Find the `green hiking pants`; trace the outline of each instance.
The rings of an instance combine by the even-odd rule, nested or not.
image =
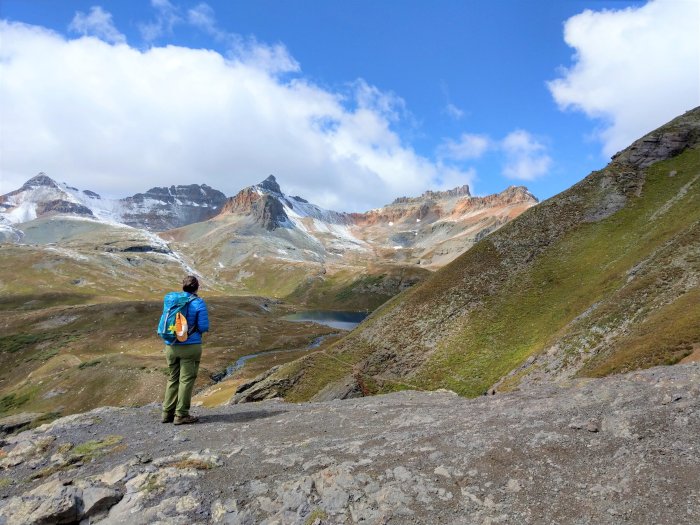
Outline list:
[[[169,369],[169,375],[166,387],[162,410],[164,414],[182,417],[189,415],[192,392],[198,371],[202,350],[202,344],[192,344],[190,345],[166,345],[165,353]]]

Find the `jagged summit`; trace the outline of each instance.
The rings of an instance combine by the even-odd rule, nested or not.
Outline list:
[[[42,172],[26,181],[20,188],[0,197],[0,215],[3,223],[17,224],[33,220],[46,215],[59,214],[64,214],[82,217],[94,218],[93,211],[74,195],[72,189],[63,184],[58,183]]]
[[[399,224],[406,226],[417,223],[431,223],[444,220],[457,221],[464,217],[466,213],[476,209],[493,209],[495,215],[507,208],[517,206],[520,212],[537,203],[537,199],[523,186],[516,187],[512,186],[497,194],[488,195],[484,197],[472,197],[468,184],[450,190],[442,191],[427,191],[417,197],[401,197],[396,199],[389,205],[360,214],[356,213],[351,215],[356,224],[369,226],[382,224],[392,226]],[[488,231],[492,231],[491,224]]]
[[[222,208],[219,215],[237,214],[251,217],[253,221],[269,231],[275,230],[287,221],[287,217],[281,204],[278,198],[268,193],[261,192],[258,186],[252,186],[242,190],[236,195],[228,199]]]
[[[256,186],[265,190],[279,194],[282,194],[282,191],[274,175],[269,175],[265,180],[256,185]]]
[[[237,248],[230,257],[238,264],[247,258],[259,258],[263,252],[270,257],[293,261],[328,261],[367,256],[373,250],[379,250],[381,260],[429,267],[440,267],[461,254],[473,244],[538,202],[525,187],[513,187],[486,197],[472,197],[467,185],[440,192],[432,191],[424,192],[420,197],[398,199],[389,205],[362,213],[346,213],[323,209],[300,196],[287,195],[275,176],[271,175],[260,183],[244,188],[226,202],[212,227],[220,231],[220,241],[227,251],[233,237]],[[222,229],[222,221],[232,227]],[[226,266],[226,259],[215,262]],[[260,241],[266,247],[260,251]],[[190,234],[182,231],[183,238]]]
[[[143,193],[139,193],[121,200],[125,211],[123,215],[123,222],[131,226],[144,227],[153,231],[163,231],[210,219],[218,213],[227,200],[225,194],[205,184],[191,184],[166,187],[154,187]]]
[[[397,198],[391,203],[392,205],[423,201],[436,200],[457,197],[467,197],[471,196],[470,189],[467,184],[449,190],[441,191],[426,190],[424,193],[417,197],[401,197]]]
[[[221,211],[221,215],[231,214],[246,215],[252,218],[254,222],[269,232],[283,227],[290,228],[296,228],[305,233],[306,229],[303,223],[306,218],[319,220],[331,224],[344,224],[349,222],[346,214],[324,209],[317,206],[298,196],[291,197],[284,194],[273,174],[260,183],[243,189],[236,196],[229,198]]]
[[[113,225],[125,225],[154,232],[177,230],[214,219],[213,223],[169,234],[173,240],[189,239],[194,242],[211,228],[222,228],[218,235],[223,246],[228,246],[234,237],[238,248],[233,255],[215,260],[216,268],[226,267],[229,258],[238,264],[243,260],[260,256],[303,262],[363,257],[373,249],[381,250],[380,259],[400,264],[413,264],[435,267],[444,265],[477,241],[537,202],[525,188],[510,188],[501,193],[484,197],[472,197],[468,184],[444,191],[427,191],[418,197],[399,198],[389,205],[363,213],[345,213],[324,209],[301,196],[285,194],[276,177],[271,175],[229,197],[205,184],[158,186],[122,199],[101,198],[97,193],[58,183],[43,173],[31,179],[21,189],[0,198],[0,239],[22,239],[22,224],[44,216],[61,215],[61,220],[87,219]],[[249,249],[241,250],[241,243],[250,243]],[[82,224],[81,228],[91,229],[90,225]]]
[[[32,188],[41,187],[52,187],[59,188],[58,183],[48,176],[43,172],[40,172],[35,176],[26,181],[25,183],[17,192],[21,191],[25,191]]]

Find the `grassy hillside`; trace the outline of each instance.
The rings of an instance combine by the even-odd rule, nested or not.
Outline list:
[[[645,137],[616,157],[606,169],[593,173],[567,191],[531,209],[481,242],[423,283],[389,301],[354,332],[327,351],[290,364],[268,380],[288,383],[287,397],[296,401],[341,392],[338,385],[354,382],[356,390],[368,394],[406,388],[448,388],[468,396],[480,395],[494,385],[503,390],[516,387],[523,381],[559,379],[580,375],[601,375],[679,361],[700,344],[698,285],[700,272],[700,112],[697,108]]]
[[[325,273],[308,276],[284,299],[294,302],[321,309],[372,311],[395,295],[430,276],[430,271],[417,266],[382,264],[370,264],[365,268],[343,266],[337,267],[327,267]]]
[[[700,261],[696,258],[700,243],[700,208],[698,176],[700,168],[700,150],[692,150],[676,159],[658,164],[648,171],[641,196],[632,198],[625,208],[605,220],[581,224],[539,257],[533,265],[503,287],[502,291],[469,314],[458,331],[441,344],[430,360],[414,374],[414,382],[423,386],[438,384],[468,395],[478,395],[533,354],[553,348],[572,361],[589,361],[584,370],[602,374],[677,362],[690,352],[689,342],[700,341],[700,329],[690,319],[700,319],[700,303],[688,277],[700,275]],[[621,328],[640,330],[664,312],[676,311],[679,315],[665,315],[660,331],[653,335],[654,345],[645,347],[630,344],[629,336],[623,337]],[[662,217],[654,214],[675,198],[674,203]],[[660,346],[660,339],[673,333],[673,340]],[[677,198],[684,187],[691,188],[683,197]],[[678,173],[672,178],[668,176],[672,170]],[[565,361],[562,366],[573,365]]]

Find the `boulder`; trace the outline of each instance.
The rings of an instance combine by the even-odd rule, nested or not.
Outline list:
[[[78,521],[81,513],[81,491],[76,487],[57,480],[53,480],[37,487],[25,495],[13,497],[8,502],[0,511],[0,521],[9,525],[35,525],[73,523]]]

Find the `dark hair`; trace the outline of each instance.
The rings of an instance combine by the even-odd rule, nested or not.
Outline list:
[[[196,277],[189,275],[184,278],[182,282],[182,287],[183,291],[191,293],[196,293],[199,287],[199,283]]]

